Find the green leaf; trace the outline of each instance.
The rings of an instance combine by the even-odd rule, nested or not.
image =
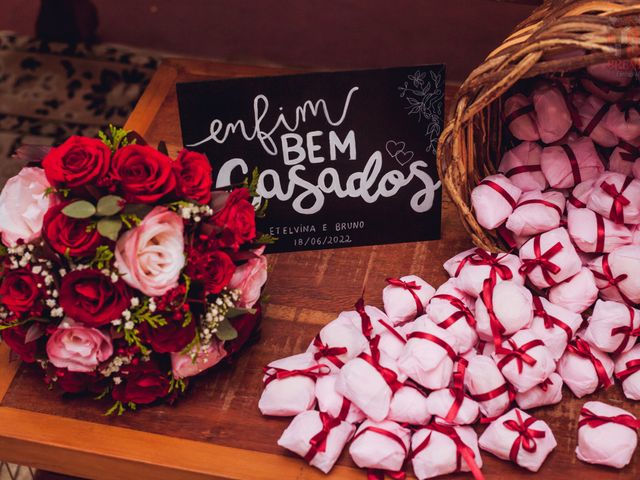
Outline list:
[[[256,309],[253,309],[232,307],[227,311],[226,318],[230,319],[238,317],[243,315],[248,314],[254,315],[256,313]]]
[[[222,341],[228,341],[236,339],[238,335],[238,333],[229,320],[226,318],[218,325],[216,333],[217,338]]]
[[[71,203],[62,209],[62,213],[69,217],[79,219],[84,219],[89,218],[96,213],[96,209],[94,205],[89,202],[85,200],[79,200]]]
[[[96,211],[99,216],[110,216],[114,215],[118,213],[123,209],[124,205],[124,200],[122,197],[114,195],[108,195],[100,198],[97,204]]]
[[[123,225],[122,220],[117,217],[106,217],[98,220],[97,227],[98,233],[103,236],[113,241],[116,241],[119,233]]]
[[[278,239],[278,237],[273,236],[269,234],[261,234],[255,241],[255,243],[260,244],[274,244]]]

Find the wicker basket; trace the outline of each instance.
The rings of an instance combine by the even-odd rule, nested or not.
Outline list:
[[[484,230],[477,222],[471,210],[470,192],[487,175],[495,173],[496,165],[503,154],[501,114],[503,104],[502,96],[520,80],[543,74],[561,74],[611,60],[640,57],[640,2],[631,0],[604,1],[572,0],[551,1],[547,0],[471,73],[458,91],[445,128],[440,138],[437,158],[440,177],[474,243],[478,246],[493,252],[509,249],[494,231]],[[575,54],[576,50],[585,50],[587,54]]]

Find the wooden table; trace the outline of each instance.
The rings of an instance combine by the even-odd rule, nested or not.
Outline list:
[[[270,301],[267,306],[261,342],[249,348],[231,369],[208,372],[194,382],[188,396],[173,406],[158,406],[120,417],[106,417],[102,415],[108,405],[88,398],[63,398],[47,390],[38,371],[10,361],[5,345],[0,346],[0,459],[82,477],[101,479],[135,479],[139,480],[232,478],[237,479],[301,479],[324,478],[323,474],[277,446],[276,441],[290,419],[264,418],[258,412],[257,403],[261,390],[261,368],[271,360],[302,351],[320,328],[343,310],[350,310],[365,287],[369,304],[381,305],[380,293],[386,277],[414,273],[437,285],[447,279],[441,265],[448,257],[470,246],[452,204],[445,200],[443,211],[443,237],[440,241],[271,255],[269,259],[272,268],[267,286]],[[165,139],[172,155],[180,148],[181,140],[174,84],[181,81],[287,73],[283,68],[253,67],[175,60],[162,65],[130,118],[127,127],[142,134],[153,144]],[[631,466],[620,472],[581,463],[575,457],[577,417],[584,400],[577,400],[566,390],[566,400],[557,406],[538,409],[534,414],[549,422],[559,444],[541,470],[540,479],[637,479],[640,475],[640,453],[636,453]],[[487,478],[531,478],[529,473],[484,452],[484,471]],[[330,478],[363,479],[364,472],[356,469],[345,451]],[[639,414],[640,408],[622,397],[619,387],[595,396]],[[448,478],[469,478],[468,474]]]

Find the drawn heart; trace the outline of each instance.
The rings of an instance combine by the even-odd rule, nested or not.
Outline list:
[[[396,161],[402,166],[406,165],[407,163],[411,161],[414,155],[414,151],[397,151],[395,157]]]
[[[392,158],[395,158],[397,153],[400,152],[404,151],[406,145],[404,141],[397,142],[393,140],[390,140],[386,142],[385,146],[386,150]]]

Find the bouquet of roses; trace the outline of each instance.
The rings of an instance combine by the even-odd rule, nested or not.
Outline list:
[[[183,149],[174,161],[133,134],[111,127],[109,134],[101,134],[99,139],[72,137],[60,146],[41,153],[40,157],[9,180],[0,194],[0,282],[0,331],[4,342],[25,362],[40,364],[49,386],[57,385],[63,392],[89,392],[116,401],[108,413],[120,413],[160,399],[171,401],[186,388],[186,379],[214,365],[235,352],[252,337],[261,317],[259,298],[267,276],[263,245],[274,239],[256,232],[255,217],[264,214],[265,205],[254,207],[256,176],[242,185],[212,191],[212,169],[205,155]]]

